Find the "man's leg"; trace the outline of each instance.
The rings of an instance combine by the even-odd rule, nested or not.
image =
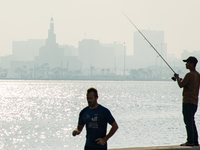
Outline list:
[[[198,132],[194,121],[194,144],[196,145],[200,144],[198,142]]]
[[[84,150],[94,150],[94,148],[89,147],[85,146]]]
[[[107,150],[107,148],[93,148],[85,146],[84,150]]]
[[[194,140],[194,144],[197,145],[198,145],[198,133],[195,123],[195,117],[194,116],[197,110],[197,105],[192,104],[193,106],[193,115],[194,113],[193,118],[193,126]]]
[[[187,135],[187,143],[192,144],[194,144],[194,113],[192,104],[188,103],[183,103],[183,117],[186,129]]]

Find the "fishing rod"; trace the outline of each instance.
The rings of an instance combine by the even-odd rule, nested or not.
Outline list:
[[[122,12],[124,15],[131,23],[138,31],[150,45],[156,52],[167,65],[172,71],[174,74],[176,73],[172,68],[162,56],[150,42],[144,35],[135,25],[134,23],[133,25],[133,23],[127,16],[124,12]],[[172,80],[176,81],[175,77],[172,77]]]

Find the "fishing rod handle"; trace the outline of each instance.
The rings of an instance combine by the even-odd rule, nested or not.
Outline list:
[[[173,76],[171,79],[175,81],[176,81],[176,78]],[[180,82],[182,79],[183,78],[179,78]]]

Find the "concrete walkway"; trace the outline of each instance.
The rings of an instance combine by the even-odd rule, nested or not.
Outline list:
[[[109,149],[110,150],[200,150],[200,146],[192,146],[194,147],[190,146],[182,146],[175,145],[171,146],[162,146],[148,147],[142,147],[128,148],[123,148]]]

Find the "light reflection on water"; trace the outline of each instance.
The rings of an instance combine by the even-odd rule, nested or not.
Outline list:
[[[151,81],[147,82],[142,81],[120,81],[116,82],[110,81],[1,81],[0,91],[0,149],[7,149],[57,149],[61,150],[67,149],[82,150],[85,142],[85,129],[78,137],[72,137],[71,133],[77,124],[79,111],[88,105],[85,98],[86,90],[90,87],[94,87],[98,89],[99,93],[99,103],[110,109],[119,126],[119,129],[113,137],[108,142],[109,148],[134,147],[164,145],[176,145],[185,142],[185,128],[182,120],[181,107],[181,89],[179,89],[175,82],[155,82]],[[196,117],[197,127],[200,123],[199,114],[197,111]]]

